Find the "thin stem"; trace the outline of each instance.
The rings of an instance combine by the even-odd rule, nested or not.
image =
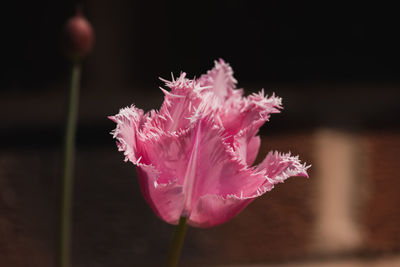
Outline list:
[[[166,265],[168,267],[176,267],[178,264],[181,251],[185,236],[187,229],[187,218],[185,217],[181,217],[178,224],[175,229],[173,237],[169,250]]]
[[[81,68],[79,63],[75,63],[72,67],[71,84],[69,95],[69,101],[64,140],[63,171],[61,195],[61,206],[60,221],[58,266],[61,267],[70,267],[71,245],[71,228],[72,212],[73,180],[74,166],[75,146],[76,124],[78,111],[79,91]]]

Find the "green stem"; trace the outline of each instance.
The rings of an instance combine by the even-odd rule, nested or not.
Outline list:
[[[185,236],[187,229],[187,218],[185,217],[181,217],[178,224],[175,229],[173,237],[169,250],[166,265],[168,267],[176,267],[178,264],[181,251]]]
[[[64,140],[63,169],[61,200],[61,205],[59,237],[59,244],[58,267],[70,267],[71,245],[71,231],[72,209],[73,182],[75,147],[76,124],[77,120],[79,96],[79,91],[81,68],[79,63],[75,63],[72,67],[71,84],[69,95],[69,100],[67,117]]]

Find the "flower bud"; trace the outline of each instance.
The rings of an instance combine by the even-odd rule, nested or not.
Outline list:
[[[78,9],[75,16],[69,19],[65,25],[64,30],[64,42],[65,50],[67,57],[73,61],[78,61],[84,58],[87,54],[91,52],[94,41],[94,35],[92,27],[88,20],[83,16],[81,9]]]

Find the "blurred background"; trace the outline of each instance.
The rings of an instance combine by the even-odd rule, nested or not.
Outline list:
[[[0,94],[0,266],[53,266],[55,255],[62,139],[71,66],[62,54],[60,41],[64,22],[75,13],[76,4],[81,4],[96,33],[94,49],[83,64],[77,147],[72,260],[74,266],[160,266],[166,255],[173,228],[157,218],[142,198],[133,164],[125,163],[109,133],[115,126],[106,116],[116,114],[120,108],[133,104],[146,110],[160,107],[163,95],[158,88],[162,84],[157,77],[170,78],[171,72],[177,76],[183,70],[190,77],[198,77],[212,67],[215,59],[222,58],[233,66],[239,87],[250,93],[264,88],[267,93],[283,97],[284,112],[274,115],[261,130],[262,142],[258,162],[271,150],[290,151],[312,166],[309,179],[293,178],[256,200],[243,212],[228,223],[212,229],[190,229],[183,250],[181,266],[400,266],[400,176],[399,172],[400,134],[399,16],[395,7],[374,3],[350,4],[328,3],[308,4],[298,1],[246,1],[242,0],[204,1],[68,1],[55,1],[28,1],[7,3],[2,16],[2,64]]]

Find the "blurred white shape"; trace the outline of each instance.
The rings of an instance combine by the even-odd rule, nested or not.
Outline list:
[[[315,205],[316,209],[315,242],[315,250],[322,252],[341,252],[353,250],[360,246],[362,241],[362,231],[360,226],[357,222],[358,209],[361,201],[359,177],[364,164],[362,164],[362,158],[363,145],[358,136],[353,134],[331,129],[321,129],[316,131],[314,152],[315,154],[313,168],[315,168],[314,179],[318,179],[316,183],[318,188],[316,189],[317,195]]]

